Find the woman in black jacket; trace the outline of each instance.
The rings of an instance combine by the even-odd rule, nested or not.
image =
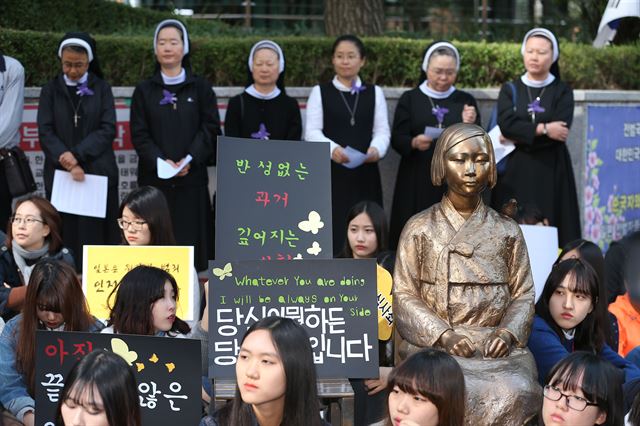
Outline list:
[[[208,190],[207,162],[214,158],[216,136],[220,134],[220,129],[216,97],[211,85],[205,79],[192,74],[189,62],[189,40],[186,28],[180,21],[170,19],[161,22],[156,28],[154,43],[157,64],[155,74],[138,85],[134,91],[131,108],[131,120],[132,142],[139,156],[138,186],[150,185],[158,188],[164,193],[169,205],[176,241],[180,245],[193,245],[195,249],[195,265],[198,270],[207,269],[208,251],[213,246],[213,218]],[[158,176],[158,162],[165,162],[176,169],[188,162],[175,176],[164,179]]]
[[[97,56],[95,41],[86,33],[67,33],[60,42],[58,52],[62,66],[62,72],[42,87],[37,118],[41,146],[45,154],[44,179],[47,198],[51,198],[55,170],[69,171],[75,181],[83,181],[85,174],[107,176],[108,183],[106,218],[98,218],[62,213],[64,242],[76,255],[76,266],[79,271],[82,267],[82,247],[86,244],[116,244],[119,240],[119,233],[116,223],[118,212],[118,171],[112,146],[115,135],[116,114],[110,85],[103,80]]]

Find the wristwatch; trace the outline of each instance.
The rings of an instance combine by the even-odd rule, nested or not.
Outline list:
[[[548,133],[546,123],[543,123],[543,128],[542,135],[545,135],[545,137]]]

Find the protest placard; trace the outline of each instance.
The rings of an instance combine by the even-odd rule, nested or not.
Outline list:
[[[294,319],[305,327],[309,335],[315,363],[319,377],[340,377],[361,378],[378,377],[378,318],[376,264],[374,259],[333,259],[329,260],[298,260],[289,262],[239,261],[232,262],[218,261],[210,262],[210,324],[209,331],[210,377],[227,378],[236,376],[234,367],[242,338],[247,328],[260,319],[270,316],[280,316]]]
[[[241,260],[290,260],[294,258],[331,258],[333,253],[332,241],[330,157],[328,143],[307,143],[271,140],[267,141],[225,137],[218,137],[215,247],[217,258]]]
[[[143,425],[156,426],[172,426],[182,424],[197,425],[201,416],[201,342],[197,340],[161,337],[90,333],[43,331],[36,332],[36,359],[35,384],[36,426],[55,426],[55,415],[66,377],[77,361],[92,351],[103,350],[114,352],[123,357],[133,370],[136,381]]]
[[[175,279],[178,285],[179,293],[178,303],[176,312],[178,317],[185,320],[193,320],[197,314],[194,309],[196,298],[200,297],[193,267],[193,246],[94,246],[84,246],[83,271],[83,288],[91,313],[99,319],[105,319],[109,317],[108,299],[110,294],[126,273],[138,265],[146,265],[158,267],[171,274]],[[109,302],[113,304],[114,298]]]

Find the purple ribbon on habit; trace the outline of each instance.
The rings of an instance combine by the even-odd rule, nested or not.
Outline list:
[[[163,99],[158,103],[161,105],[174,104],[177,102],[177,98],[174,93],[172,93],[165,89],[163,89]]]
[[[89,96],[94,95],[94,91],[91,90],[88,86],[87,82],[82,83],[78,84],[76,94],[80,96]]]
[[[438,122],[439,125],[442,125],[444,118],[444,116],[450,111],[446,108],[437,106],[437,107],[432,108],[432,113],[436,118]]]
[[[366,86],[362,84],[358,85],[357,86],[357,81],[354,79],[351,84],[351,90],[350,92],[352,95],[363,91],[366,89]]]
[[[533,114],[545,112],[545,108],[540,106],[540,99],[535,99],[534,101],[527,105],[528,109],[527,110],[528,112]]]
[[[270,135],[270,134],[267,130],[266,126],[262,123],[260,123],[258,132],[252,133],[250,138],[264,140],[268,140]]]

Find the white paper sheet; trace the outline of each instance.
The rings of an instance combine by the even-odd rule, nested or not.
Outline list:
[[[60,170],[56,170],[54,175],[51,202],[55,206],[58,211],[77,215],[104,218],[106,217],[106,213],[108,182],[108,178],[104,176],[85,174],[85,180],[81,182],[73,180],[71,173]]]
[[[349,160],[347,163],[343,163],[343,166],[352,169],[362,165],[367,158],[367,154],[365,154],[349,146],[344,148],[344,153],[348,156]]]
[[[174,167],[164,160],[157,158],[157,171],[159,179],[169,179],[173,177],[179,173],[184,167],[192,161],[192,156],[188,154],[184,161],[178,168],[174,168]]]
[[[503,142],[500,141],[501,133],[500,127],[497,125],[492,129],[490,130],[488,134],[491,139],[494,151],[496,164],[497,163],[512,152],[515,148],[515,144],[510,140],[506,140]]]
[[[433,127],[431,126],[426,126],[424,131],[424,135],[432,138],[433,139],[437,139],[441,134],[444,130],[444,128]]]
[[[547,226],[525,225],[520,225],[526,242],[528,251],[535,289],[535,300],[537,301],[542,293],[546,280],[559,253],[558,248],[558,236],[556,227]]]

